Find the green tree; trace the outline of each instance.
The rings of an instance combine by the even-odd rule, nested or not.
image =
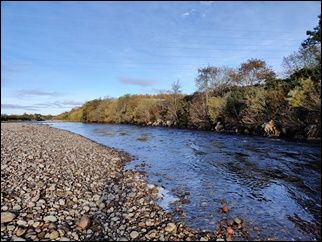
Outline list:
[[[319,22],[317,27],[315,27],[313,31],[308,30],[306,33],[308,36],[308,38],[304,41],[302,42],[302,46],[303,48],[307,48],[313,46],[322,44],[321,43],[321,15],[319,15],[318,18],[319,18]]]

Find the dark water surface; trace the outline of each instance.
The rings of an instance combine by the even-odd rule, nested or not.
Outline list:
[[[63,122],[44,122],[51,126],[75,132],[99,143],[125,151],[135,156],[134,161],[127,165],[127,169],[145,170],[148,182],[163,187],[169,196],[159,205],[166,207],[168,202],[175,197],[177,193],[189,192],[190,203],[184,204],[183,209],[187,216],[184,221],[189,226],[200,229],[214,230],[216,222],[224,218],[241,217],[245,222],[251,239],[274,237],[279,240],[315,240],[320,239],[319,230],[321,218],[321,155],[320,144],[310,144],[258,137],[219,134],[211,132],[162,128],[140,127],[132,125],[90,124]],[[218,212],[223,202],[227,203],[230,210],[227,215]],[[173,205],[168,208],[173,209]]]

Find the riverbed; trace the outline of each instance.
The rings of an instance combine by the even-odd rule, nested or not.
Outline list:
[[[66,122],[41,122],[54,127],[70,131],[79,134],[104,145],[125,151],[135,158],[125,167],[145,172],[148,182],[163,188],[163,197],[158,202],[163,208],[175,212],[175,203],[183,194],[189,194],[188,200],[183,206],[184,217],[177,217],[193,228],[209,230],[213,231],[217,222],[223,219],[228,219],[239,217],[244,220],[251,240],[274,238],[280,240],[320,240],[321,202],[321,144],[312,144],[260,137],[222,134],[206,131],[198,131],[153,127],[141,127],[133,125],[101,124],[89,124]],[[229,213],[223,213],[219,211],[225,204],[229,207]]]

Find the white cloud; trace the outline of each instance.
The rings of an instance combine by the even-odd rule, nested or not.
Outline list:
[[[186,12],[181,15],[183,16],[186,17],[184,16],[189,16],[190,14],[190,12]]]
[[[191,15],[192,13],[193,15],[193,12],[197,11],[194,9],[190,9],[192,10],[187,11],[181,15],[184,17],[187,17]]]

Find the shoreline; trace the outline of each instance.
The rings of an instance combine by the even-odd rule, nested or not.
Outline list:
[[[92,124],[100,124],[121,125],[132,125],[137,127],[148,128],[161,128],[174,129],[192,131],[209,132],[213,132],[214,134],[231,135],[250,137],[258,137],[270,139],[275,140],[281,140],[289,142],[299,143],[312,144],[321,144],[321,138],[312,139],[308,139],[302,138],[304,139],[296,138],[290,138],[282,136],[279,137],[275,136],[270,136],[257,134],[247,133],[249,134],[239,132],[239,133],[234,132],[236,131],[230,130],[224,130],[220,131],[203,129],[199,129],[184,127],[177,127],[171,126],[171,127],[159,125],[159,126],[146,125],[142,125],[133,123],[115,123],[93,122],[83,122],[79,121],[61,120],[46,120],[44,121],[57,122],[69,122],[73,123]]]
[[[227,226],[219,226],[214,232],[197,230],[187,227],[182,223],[175,220],[172,215],[161,208],[156,202],[158,191],[155,187],[149,187],[144,175],[136,171],[124,169],[126,163],[130,162],[132,157],[128,153],[111,148],[93,141],[78,134],[44,125],[39,125],[24,123],[2,123],[1,128],[1,187],[1,240],[14,239],[40,240],[44,239],[65,241],[72,240],[162,240],[229,240],[233,238],[232,228],[239,234],[240,223],[231,224],[227,233]]]
[[[266,135],[255,133],[251,133],[237,132],[233,130],[226,130],[224,129],[220,131],[217,131],[213,129],[201,129],[190,127],[165,126],[163,125],[145,125],[133,123],[117,123],[95,122],[86,122],[67,120],[58,120],[52,119],[54,120],[41,120],[43,121],[30,120],[24,121],[26,120],[13,120],[1,121],[1,123],[17,123],[40,122],[69,122],[73,123],[92,124],[100,124],[123,125],[131,125],[144,128],[144,127],[151,128],[163,128],[183,130],[191,131],[212,132],[218,134],[228,135],[232,135],[250,137],[257,137],[266,138],[274,140],[281,140],[289,142],[299,143],[312,144],[320,144],[321,146],[321,137],[315,138],[299,138],[283,136],[274,136]]]

